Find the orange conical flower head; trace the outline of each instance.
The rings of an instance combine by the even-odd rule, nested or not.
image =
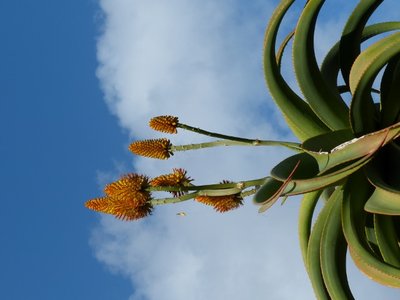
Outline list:
[[[137,220],[145,217],[151,214],[153,208],[152,204],[148,202],[143,205],[137,207],[133,207],[126,202],[118,202],[114,210],[114,214],[118,219],[130,221],[131,220]]]
[[[172,116],[159,116],[152,118],[149,123],[149,126],[154,130],[166,133],[175,134],[177,133],[177,126],[179,122],[178,117]]]
[[[92,199],[86,202],[85,205],[88,208],[95,211],[114,215],[116,218],[124,220],[135,220],[146,217],[151,214],[153,207],[149,202],[139,206],[135,206],[129,199],[121,198],[104,197],[102,198],[98,198]]]
[[[114,210],[113,209],[112,199],[109,197],[101,197],[103,198],[98,198],[92,199],[86,202],[85,205],[87,208],[95,211],[109,214],[113,214]]]
[[[145,204],[149,200],[150,196],[150,192],[146,191],[146,189],[149,185],[149,180],[147,176],[132,173],[121,177],[120,179],[112,183],[107,185],[104,189],[105,194],[110,197],[117,199],[117,198],[132,206],[140,206]]]
[[[215,210],[222,213],[231,210],[235,209],[239,207],[243,204],[243,199],[240,195],[234,194],[236,195],[218,196],[198,196],[194,199],[201,203],[208,205],[213,206]]]
[[[192,180],[191,178],[187,176],[187,171],[181,168],[173,168],[173,173],[159,176],[154,178],[150,181],[150,185],[156,187],[168,186],[179,187],[184,187],[189,185]],[[171,193],[175,196],[180,196],[184,194],[184,192],[182,191],[172,191]]]
[[[153,207],[150,201],[151,197],[150,192],[146,190],[149,186],[148,176],[131,173],[121,177],[120,179],[106,186],[104,190],[106,197],[93,199],[86,202],[85,206],[92,210],[104,213],[112,214],[117,218],[124,220],[137,220],[151,214]]]
[[[161,159],[167,159],[174,154],[170,151],[172,144],[171,146],[170,140],[165,138],[159,139],[152,139],[133,142],[129,147],[129,150],[135,154],[147,157]]]

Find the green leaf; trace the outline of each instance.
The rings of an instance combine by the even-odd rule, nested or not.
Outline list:
[[[374,214],[374,224],[376,239],[382,256],[385,262],[398,268],[400,268],[400,249],[393,217],[384,215]]]
[[[368,244],[364,229],[365,225],[366,213],[364,209],[364,204],[371,194],[372,188],[362,173],[356,173],[351,176],[345,185],[344,192],[342,210],[342,223],[343,229],[351,255],[357,267],[370,278],[382,284],[393,287],[400,288],[400,269],[386,263],[378,259],[370,249]]]
[[[341,129],[343,130],[338,130],[327,133],[313,137],[303,142],[301,146],[305,151],[310,152],[310,156],[316,153],[329,152],[337,146],[353,139],[354,135],[350,129]]]
[[[271,18],[265,34],[264,45],[264,70],[266,82],[273,98],[277,105],[281,110],[288,125],[296,136],[302,141],[313,136],[328,132],[329,130],[311,109],[308,104],[293,91],[285,81],[280,71],[277,63],[275,49],[277,33],[281,22],[286,12],[295,0],[285,0],[280,3]]]
[[[279,70],[281,67],[282,60],[284,52],[287,46],[290,41],[294,36],[295,31],[294,30],[288,34],[282,42],[280,46],[276,55],[276,59]]]
[[[308,192],[318,190],[333,185],[337,185],[343,179],[344,179],[353,173],[358,170],[370,161],[371,156],[367,156],[357,160],[346,166],[334,172],[317,176],[313,178],[307,179],[291,180],[282,192],[281,196],[302,194]]]
[[[307,164],[295,158],[302,157],[298,154],[285,160],[275,167],[276,169],[274,173],[284,177],[285,178],[272,178],[265,183],[254,196],[254,202],[257,204],[268,205],[269,208],[271,202],[275,202],[281,196],[288,196],[307,193],[325,188],[337,184],[348,176],[362,167],[370,161],[372,155],[368,155],[353,162],[334,172],[304,179],[298,179],[297,170],[298,169],[301,176],[304,176],[307,168]],[[291,170],[291,173],[284,176],[287,171]],[[311,169],[311,173],[316,170]],[[282,168],[281,171],[277,169]]]
[[[326,83],[330,85],[332,90],[337,89],[339,93],[347,92],[350,90],[347,83],[345,86],[339,86],[337,81],[340,69],[340,61],[339,57],[340,51],[340,46],[342,46],[344,50],[349,45],[341,44],[338,42],[330,49],[328,53],[325,57],[321,66],[321,73],[324,78]],[[365,27],[362,33],[361,41],[364,41],[379,34],[394,30],[400,29],[400,22],[382,22]],[[346,63],[355,61],[355,57],[349,58],[345,56],[344,60],[348,59],[350,61]],[[344,41],[344,43],[353,42],[353,40],[347,40],[349,41]],[[360,49],[358,45],[355,45],[356,49]],[[341,63],[344,63],[343,58]]]
[[[343,194],[342,188],[338,187],[331,198],[327,201],[333,202],[332,207],[327,216],[321,238],[321,268],[324,281],[331,299],[354,299],[348,284],[346,270],[346,260],[347,244],[342,231],[341,222],[341,205]]]
[[[311,151],[294,155],[282,161],[271,170],[271,177],[257,192],[254,197],[254,202],[262,205],[260,212],[264,211],[273,205],[279,197],[306,193],[328,187],[336,184],[368,163],[377,150],[395,138],[400,134],[400,123],[394,125],[384,129],[344,143],[334,148],[329,152],[317,152]],[[305,145],[314,146],[319,144],[316,142],[309,142]]]
[[[326,288],[321,269],[321,258],[320,254],[321,248],[321,239],[326,220],[332,207],[334,203],[331,199],[337,196],[338,190],[335,190],[329,199],[320,212],[312,229],[308,244],[307,253],[307,268],[310,280],[311,280],[312,286],[317,298],[320,299],[330,299],[328,292]]]
[[[400,109],[400,55],[397,55],[389,61],[387,66],[382,77],[381,86],[381,113],[380,126],[385,127],[396,122],[399,119]]]
[[[400,215],[400,188],[399,184],[400,162],[400,149],[395,143],[391,143],[381,150],[379,154],[365,169],[365,173],[369,181],[375,188],[374,192],[365,204],[365,210],[374,213],[388,215]]]
[[[322,190],[306,193],[301,201],[299,212],[299,216],[298,227],[300,247],[302,254],[304,263],[307,268],[307,253],[308,245],[311,229],[312,219],[316,205],[321,195]]]
[[[327,84],[318,67],[314,50],[314,33],[317,17],[320,9],[324,2],[323,0],[310,0],[307,3],[297,23],[293,45],[293,62],[297,80],[303,94],[309,104],[313,110],[318,116],[330,129],[335,130],[341,129],[349,127],[348,112],[348,107],[337,92],[337,90],[332,88],[329,84]]]
[[[400,122],[393,125],[381,130],[347,141],[328,150],[326,150],[338,141],[346,140],[350,136],[349,132],[344,130],[330,133],[312,138],[303,143],[303,149],[318,162],[319,169],[321,174],[330,170],[344,163],[349,162],[364,156],[374,153],[381,148],[400,135]],[[329,138],[331,138],[332,142],[328,142]],[[323,147],[325,143],[327,146]]]
[[[340,42],[340,62],[343,78],[347,85],[349,85],[349,74],[356,57],[360,54],[362,35],[365,25],[372,14],[375,10],[384,0],[364,0],[360,1],[348,19],[344,29],[342,35]]]
[[[375,187],[375,189],[373,193],[366,203],[365,208],[366,211],[378,214],[389,215],[400,215],[400,191],[396,190],[389,186],[378,178],[368,173],[368,177],[371,182]]]
[[[353,95],[353,98],[350,109],[350,119],[353,131],[357,135],[374,131],[377,126],[377,119],[375,106],[371,97],[371,90],[374,79],[382,67],[395,56],[400,52],[400,31],[382,39],[370,46],[359,55],[352,66],[350,73],[350,88]]]
[[[368,246],[371,251],[372,254],[373,252],[375,256],[380,259],[382,258],[378,245],[378,243],[376,239],[376,235],[375,230],[373,226],[371,227],[367,225],[366,225],[364,229],[365,229],[366,238],[368,245]],[[368,217],[373,217],[368,215],[367,219],[368,221]]]
[[[296,164],[300,163],[299,164],[292,178],[293,179],[307,179],[315,177],[319,173],[318,164],[314,157],[306,153],[300,153],[289,157],[285,159],[277,165],[271,170],[271,176],[276,179],[281,181],[285,181],[289,176],[292,172]]]
[[[298,161],[294,166],[292,172],[290,173],[285,181],[281,183],[279,187],[274,182],[270,183],[264,184],[256,194],[255,197],[255,202],[257,203],[261,203],[261,206],[259,210],[259,213],[265,212],[268,209],[278,200],[282,193],[282,192],[290,182],[290,179],[291,181],[293,175],[297,169],[300,163],[300,161]],[[275,193],[268,198],[266,197],[264,192],[270,193],[275,190],[276,189]],[[259,202],[260,198],[258,197],[264,197],[265,201]],[[266,184],[268,186],[267,191],[265,188]],[[270,187],[272,184],[272,190]]]
[[[256,204],[260,204],[264,203],[266,199],[271,199],[280,189],[282,185],[282,181],[279,181],[271,177],[267,177],[265,181],[261,187],[259,189],[253,198],[254,203]]]

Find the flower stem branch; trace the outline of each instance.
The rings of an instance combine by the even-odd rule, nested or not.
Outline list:
[[[177,203],[189,200],[194,198],[199,194],[196,192],[187,194],[184,195],[179,197],[154,199],[150,200],[150,203],[153,205],[159,205],[168,204]]]
[[[195,150],[205,148],[221,146],[280,146],[288,148],[292,150],[299,151],[303,151],[301,144],[292,142],[279,141],[267,140],[251,139],[247,139],[235,137],[226,136],[222,140],[218,140],[211,142],[207,142],[194,144],[180,145],[172,145],[170,149],[172,152],[179,151]],[[219,137],[224,135],[219,134],[218,138]]]
[[[186,124],[178,123],[177,126],[179,128],[190,131],[200,134],[216,138],[220,138],[226,140],[235,141],[249,145],[258,146],[281,146],[289,148],[293,150],[298,150],[296,151],[302,150],[301,146],[299,143],[279,141],[265,140],[253,139],[249,139],[217,133],[208,131],[198,128],[187,125]]]
[[[176,192],[181,191],[191,191],[214,190],[225,190],[234,188],[238,190],[237,193],[249,187],[256,186],[260,185],[264,183],[267,177],[245,181],[236,182],[228,183],[213,184],[205,185],[199,185],[177,186],[149,186],[146,190],[151,192],[156,191]]]

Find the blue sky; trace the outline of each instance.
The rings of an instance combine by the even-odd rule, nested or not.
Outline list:
[[[201,0],[137,1],[112,0],[26,1],[0,1],[1,65],[0,138],[2,205],[0,216],[0,265],[1,299],[129,299],[133,300],[174,299],[263,299],[267,293],[271,299],[310,299],[312,293],[298,250],[296,221],[298,205],[296,198],[260,216],[250,200],[242,209],[220,216],[208,208],[191,203],[158,208],[152,217],[138,222],[121,222],[109,216],[100,216],[83,208],[84,201],[101,195],[101,186],[125,172],[137,171],[151,176],[170,171],[172,167],[185,167],[198,184],[227,179],[235,180],[262,177],[285,153],[278,149],[233,149],[229,152],[214,150],[180,154],[165,162],[132,157],[126,147],[132,139],[160,136],[147,128],[147,119],[160,114],[175,114],[185,123],[225,133],[270,139],[292,139],[267,93],[262,76],[261,59],[262,38],[265,24],[278,1]],[[317,53],[323,53],[332,44],[351,5],[343,1],[329,1],[318,30]],[[397,292],[377,286],[350,268],[359,300],[378,294],[383,299],[397,299]],[[381,10],[386,19],[399,18],[398,2],[387,0]],[[180,134],[173,139],[178,143],[189,142],[199,139],[187,134]],[[341,5],[342,12],[333,14],[332,2]],[[176,217],[178,211],[187,211],[187,218]],[[293,21],[297,13],[295,8],[288,19]]]
[[[111,116],[104,102],[95,73],[97,67],[95,42],[99,32],[98,7],[95,1],[1,1],[0,6],[1,65],[0,78],[2,93],[0,108],[0,135],[2,206],[0,214],[1,299],[127,299],[131,289],[129,282],[118,276],[114,276],[96,261],[88,242],[91,228],[97,223],[96,217],[83,207],[83,202],[98,192],[96,170],[114,168],[113,161],[129,159],[123,145],[127,139],[120,128],[116,119]]]

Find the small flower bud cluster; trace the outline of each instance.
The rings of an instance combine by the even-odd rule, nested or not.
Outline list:
[[[170,140],[165,138],[159,139],[153,139],[138,141],[136,141],[130,144],[129,149],[132,152],[137,155],[153,158],[160,159],[167,159],[173,154],[170,149],[171,149],[171,145]]]
[[[150,185],[154,187],[173,186],[178,187],[182,187],[189,186],[192,179],[189,179],[191,178],[187,176],[187,171],[183,169],[179,168],[173,168],[173,173],[159,176],[154,178],[150,181]],[[175,196],[182,196],[184,193],[184,191],[171,191],[171,193]]]
[[[178,117],[172,116],[159,116],[151,119],[149,123],[149,126],[153,129],[157,131],[166,133],[175,134],[177,133],[177,126],[179,122]]]

